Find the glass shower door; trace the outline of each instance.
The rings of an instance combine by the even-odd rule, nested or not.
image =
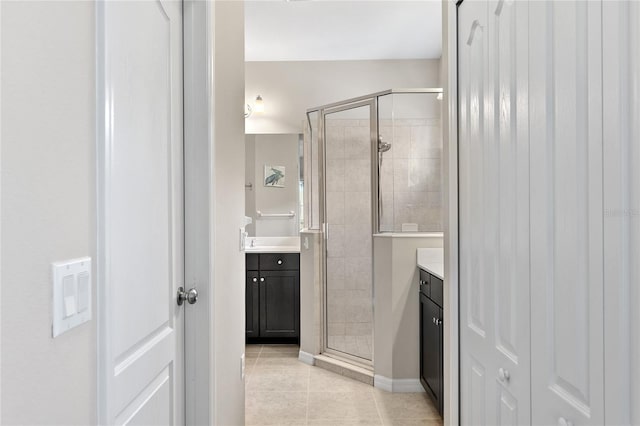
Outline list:
[[[365,363],[372,362],[373,346],[373,290],[372,267],[372,233],[377,213],[372,200],[375,188],[372,166],[375,156],[372,139],[377,133],[373,99],[328,110],[323,113],[325,162],[324,173],[324,208],[326,248],[325,295],[325,352],[353,357]]]

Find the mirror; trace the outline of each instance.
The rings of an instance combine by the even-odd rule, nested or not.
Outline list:
[[[302,227],[303,197],[303,185],[302,154],[303,134],[246,134],[245,139],[245,215],[252,218],[252,223],[246,227],[246,231],[250,237],[275,237],[298,236]]]

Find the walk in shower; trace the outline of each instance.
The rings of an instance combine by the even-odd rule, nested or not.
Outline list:
[[[323,353],[372,367],[374,330],[373,311],[373,235],[380,233],[421,233],[442,231],[442,184],[441,89],[395,89],[308,109],[305,136],[305,223],[309,229],[323,230],[323,259]]]

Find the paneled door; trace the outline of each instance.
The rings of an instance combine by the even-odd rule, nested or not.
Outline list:
[[[602,56],[602,2],[531,1],[530,6],[530,162],[532,174],[531,185],[531,272],[532,422],[537,425],[604,425],[604,354],[603,221]]]
[[[604,353],[606,369],[604,390],[605,398],[605,425],[640,424],[640,406],[637,402],[640,394],[640,309],[640,262],[640,168],[640,73],[640,2],[634,1],[603,2],[603,81],[609,82],[603,90],[603,158],[604,186],[603,190],[604,218],[604,312],[605,332]]]
[[[529,267],[529,139],[527,131],[528,109],[527,73],[528,69],[528,4],[524,2],[502,1],[463,1],[458,10],[459,109],[460,324],[461,424],[478,425],[523,425],[530,424]]]
[[[184,396],[184,306],[176,304],[176,291],[184,282],[183,254],[184,250],[183,190],[182,3],[178,1],[98,1],[98,62],[99,82],[103,90],[98,96],[99,131],[101,135],[98,154],[99,174],[99,333],[100,339],[99,424],[177,425],[185,423]]]
[[[600,425],[604,423],[604,357],[603,217],[602,2],[554,2],[464,1],[459,9],[460,177],[460,255],[462,422],[468,424]]]

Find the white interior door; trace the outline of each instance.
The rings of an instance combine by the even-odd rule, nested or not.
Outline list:
[[[529,177],[528,96],[528,5],[524,2],[490,1],[466,1],[459,7],[458,28],[459,104],[460,314],[461,424],[488,425],[518,425],[530,423],[529,266]]]
[[[604,301],[605,341],[604,346],[605,368],[605,425],[640,425],[640,363],[640,301],[640,204],[640,109],[640,2],[634,1],[603,2],[603,81],[607,83],[603,90],[603,126],[604,200]]]
[[[99,415],[101,424],[184,424],[184,308],[176,305],[176,290],[184,281],[183,242],[182,21],[182,3],[178,1],[107,1],[98,3],[99,45],[98,71],[105,89],[99,107],[99,117],[104,118],[99,156],[99,212],[99,277],[100,339]]]
[[[483,186],[482,173],[485,165],[483,150],[487,140],[487,121],[485,115],[488,72],[487,58],[488,54],[488,8],[486,2],[465,2],[459,7],[458,24],[459,92],[459,145],[460,277],[460,332],[461,424],[496,424],[496,396],[493,390],[493,354],[493,321],[491,314],[494,305],[492,296],[493,279],[486,280],[485,268],[493,266],[493,262],[487,264],[484,253],[485,220],[487,213],[483,204]],[[487,156],[486,161],[492,160]]]
[[[534,424],[604,425],[604,390],[603,186],[602,87],[602,2],[532,1],[530,5],[531,34],[530,39],[530,70],[531,204],[531,272],[532,420]]]
[[[598,2],[553,2],[466,1],[459,7],[460,185],[460,257],[462,421],[468,424],[604,424],[603,210],[602,65],[602,5]]]

